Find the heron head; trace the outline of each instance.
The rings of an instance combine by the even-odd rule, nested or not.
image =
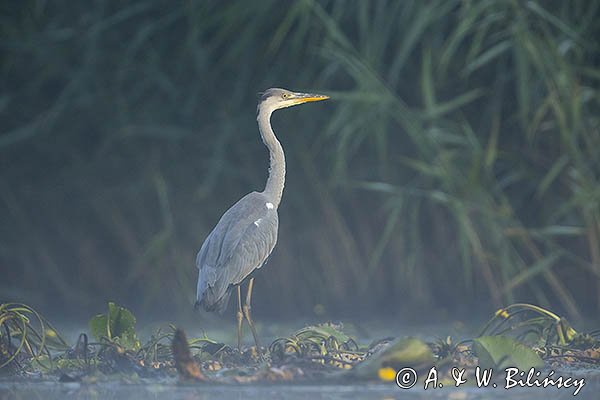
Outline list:
[[[263,92],[260,99],[259,106],[260,108],[267,107],[273,111],[278,109],[285,108],[309,102],[322,101],[330,98],[327,96],[318,94],[294,92],[285,89],[277,88],[271,88]]]

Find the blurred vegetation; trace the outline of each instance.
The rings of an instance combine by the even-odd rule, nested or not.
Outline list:
[[[329,322],[306,326],[290,335],[276,339],[267,348],[247,347],[237,349],[210,339],[206,336],[188,340],[184,331],[171,324],[157,328],[144,345],[137,337],[135,316],[126,308],[109,302],[107,313],[95,316],[89,322],[89,334],[97,340],[90,343],[87,333],[81,332],[75,346],[67,344],[49,322],[32,308],[23,304],[0,304],[0,375],[22,375],[35,378],[57,376],[59,382],[82,382],[90,384],[104,382],[140,382],[140,378],[157,380],[177,374],[182,382],[206,381],[218,383],[239,383],[292,381],[333,382],[352,379],[394,381],[399,371],[408,366],[423,372],[435,365],[440,371],[444,385],[449,382],[453,368],[472,368],[479,366],[496,369],[516,367],[523,371],[548,366],[554,369],[577,368],[591,375],[598,368],[600,359],[600,330],[580,334],[562,318],[551,311],[532,304],[514,304],[498,310],[485,326],[479,336],[456,343],[450,336],[428,343],[417,337],[408,337],[376,339],[368,345],[361,344],[344,332],[342,324]]]
[[[532,301],[564,311],[570,317],[600,312],[600,43],[600,1],[445,0],[441,1],[196,1],[172,2],[161,0],[80,2],[29,0],[0,4],[0,272],[0,297],[71,310],[99,310],[108,298],[142,311],[190,310],[195,288],[195,253],[224,210],[249,191],[264,188],[268,158],[255,126],[256,92],[272,86],[331,94],[331,102],[276,113],[273,122],[288,156],[288,181],[280,213],[280,241],[258,284],[255,304],[258,315],[316,312],[327,315],[433,309],[449,311],[486,309],[515,301]]]

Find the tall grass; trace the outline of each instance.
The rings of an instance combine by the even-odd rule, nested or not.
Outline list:
[[[329,93],[333,102],[276,113],[273,122],[288,155],[288,182],[280,213],[280,242],[258,282],[257,309],[259,313],[309,312],[319,304],[331,315],[370,311],[435,309],[447,312],[493,307],[519,299],[562,309],[572,317],[600,311],[600,173],[599,66],[600,2],[482,1],[292,1],[169,2],[156,0],[123,2],[98,0],[92,3],[28,1],[1,5],[0,186],[0,256],[2,297],[88,309],[112,299],[146,310],[169,310],[190,305],[194,289],[194,254],[222,212],[240,196],[265,184],[267,158],[254,122],[255,93],[271,85]]]

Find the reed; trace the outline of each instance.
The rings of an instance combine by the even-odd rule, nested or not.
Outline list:
[[[600,1],[561,2],[486,0],[376,1],[268,1],[188,2],[100,0],[92,3],[32,0],[1,5],[0,42],[0,117],[3,121],[0,136],[0,291],[3,298],[89,310],[100,308],[109,298],[139,311],[185,309],[192,303],[195,253],[223,210],[248,191],[263,188],[267,161],[254,121],[255,93],[271,85],[326,92],[335,100],[327,105],[275,115],[274,124],[288,155],[288,182],[281,209],[280,241],[258,286],[255,309],[266,314],[309,313],[315,308],[328,315],[433,309],[448,313],[501,306],[513,301],[532,302],[563,311],[571,318],[600,311],[600,169],[599,68]]]

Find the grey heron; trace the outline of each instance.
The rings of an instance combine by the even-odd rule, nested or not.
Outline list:
[[[271,253],[277,241],[278,229],[278,208],[281,200],[285,182],[285,158],[283,148],[275,135],[270,122],[271,115],[276,110],[309,102],[325,100],[330,97],[324,95],[293,92],[285,89],[271,88],[262,94],[257,110],[257,121],[262,140],[269,151],[270,159],[269,173],[265,188],[262,192],[252,192],[243,197],[223,214],[217,224],[205,240],[196,258],[196,265],[199,270],[195,307],[202,306],[205,310],[223,313],[227,306],[232,290],[237,290],[237,327],[238,347],[241,351],[242,329],[243,319],[245,318],[252,332],[258,352],[260,347],[256,330],[250,314],[252,292],[254,280],[250,275],[264,264]],[[241,285],[248,280],[248,286],[245,301],[242,306]]]

